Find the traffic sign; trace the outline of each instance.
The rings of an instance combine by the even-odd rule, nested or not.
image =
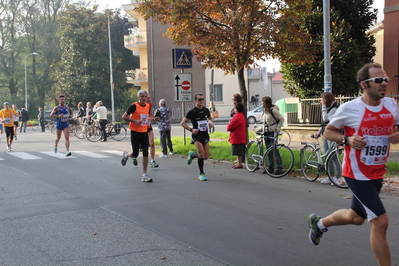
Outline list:
[[[177,49],[172,49],[172,58],[173,68],[192,68],[192,53],[190,49],[181,49],[175,48]]]
[[[192,100],[192,74],[190,73],[174,73],[173,76],[173,85],[175,94],[174,99],[175,102],[191,102]]]

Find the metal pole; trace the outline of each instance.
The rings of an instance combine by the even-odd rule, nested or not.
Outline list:
[[[34,55],[38,55],[38,53],[32,53],[25,56],[25,58],[24,62],[25,62],[24,68],[25,72],[25,105],[26,111],[28,111],[28,107],[27,94],[27,76],[26,61],[27,57],[31,55],[33,56]]]
[[[110,72],[110,81],[111,95],[111,99],[112,117],[112,122],[115,122],[115,117],[114,98],[114,87],[113,76],[112,57],[112,50],[111,41],[110,22],[110,15],[111,11],[110,9],[106,9],[105,12],[107,13],[108,23],[108,29],[109,47],[109,54]]]
[[[330,0],[323,0],[323,21],[324,43],[324,92],[331,92],[332,90],[331,64],[330,42]]]

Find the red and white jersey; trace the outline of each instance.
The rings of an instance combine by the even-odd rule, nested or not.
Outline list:
[[[363,136],[365,141],[367,141],[367,146],[362,150],[357,150],[349,146],[345,146],[345,156],[343,164],[343,176],[359,180],[365,180],[382,179],[386,171],[386,164],[389,153],[389,148],[390,144],[387,137],[393,133],[394,125],[399,125],[399,111],[398,106],[395,100],[391,98],[382,98],[379,106],[371,106],[364,104],[361,97],[346,103],[342,104],[335,114],[330,118],[330,125],[340,129],[344,127],[345,135],[350,136],[356,135]]]

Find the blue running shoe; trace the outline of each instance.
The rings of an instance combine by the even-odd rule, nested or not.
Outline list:
[[[192,162],[194,153],[193,151],[190,151],[188,156],[187,159],[187,163],[189,166]]]
[[[322,230],[321,231],[317,225],[318,222],[322,217],[315,214],[310,214],[307,218],[308,223],[310,228],[309,237],[310,241],[315,245],[318,245],[323,234],[323,233],[328,231],[327,227]]]
[[[203,181],[207,181],[207,179],[204,173],[201,173],[199,176],[199,180]]]
[[[57,153],[57,146],[54,146],[54,153]]]

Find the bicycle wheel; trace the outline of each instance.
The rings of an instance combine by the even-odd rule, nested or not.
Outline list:
[[[56,126],[54,122],[50,124],[49,125],[50,131],[53,135],[54,134],[56,130]]]
[[[121,141],[121,140],[125,139],[127,132],[126,128],[121,125],[117,124],[113,126],[112,126],[109,134],[113,139],[117,141]]]
[[[32,125],[31,123],[31,127],[34,132],[40,132],[41,130],[40,124],[36,124]]]
[[[93,126],[91,127],[89,127],[86,132],[86,138],[90,141],[95,142],[99,141],[102,137],[102,131],[99,127]]]
[[[75,129],[75,136],[79,139],[83,139],[85,138],[85,134],[83,134],[83,129],[85,127],[80,124],[76,126]]]
[[[245,162],[246,167],[248,171],[253,172],[259,169],[262,157],[261,152],[261,147],[258,141],[255,140],[248,143],[246,147]]]
[[[332,151],[328,156],[326,160],[326,168],[328,177],[332,183],[336,186],[340,188],[348,188],[348,186],[343,176],[342,175],[342,164],[344,156],[344,153],[343,148],[339,148],[339,149]]]
[[[284,144],[285,146],[289,146],[291,142],[291,137],[287,130],[281,130],[278,137],[278,143],[280,144]]]
[[[317,155],[314,147],[313,147],[309,145],[305,145],[301,150],[300,155],[300,163],[301,171],[307,180],[313,182],[318,178],[320,173],[318,167],[319,165]]]
[[[293,167],[294,163],[294,156],[290,148],[284,145],[279,144],[276,146],[271,146],[266,152],[263,157],[263,165],[266,173],[274,178],[280,178],[286,175],[290,172]],[[273,170],[276,169],[276,171]]]

